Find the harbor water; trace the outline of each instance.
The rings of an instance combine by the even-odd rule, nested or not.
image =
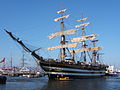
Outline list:
[[[89,79],[80,79],[76,80],[64,81],[60,81],[48,80],[48,78],[47,77],[33,78],[17,77],[8,77],[6,84],[0,84],[0,90],[120,90],[120,77],[107,77],[103,78]]]

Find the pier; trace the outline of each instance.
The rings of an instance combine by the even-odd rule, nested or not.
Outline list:
[[[23,76],[31,78],[35,78],[39,77],[44,76],[44,72],[41,70],[31,70],[25,67],[21,68],[15,67],[11,68],[7,67],[9,68],[0,68],[1,75],[10,76],[16,77]]]

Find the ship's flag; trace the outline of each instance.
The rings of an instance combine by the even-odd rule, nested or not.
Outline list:
[[[3,58],[0,62],[0,63],[5,62],[5,58]]]

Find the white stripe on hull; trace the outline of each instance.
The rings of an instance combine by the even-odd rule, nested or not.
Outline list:
[[[81,76],[104,76],[106,74],[104,73],[95,74],[87,73],[88,74],[80,73],[68,73],[56,72],[46,72],[46,74],[61,75],[68,75]]]
[[[56,67],[44,66],[43,67],[45,68],[58,70],[66,71],[70,71],[83,72],[88,72],[88,73],[92,72],[96,73],[103,72],[104,74],[105,70],[92,70],[80,69],[76,69],[66,68]]]

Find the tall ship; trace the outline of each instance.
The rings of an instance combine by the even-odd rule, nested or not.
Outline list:
[[[16,37],[10,32],[6,30],[5,30],[9,35],[12,39],[21,45],[25,51],[29,52],[32,56],[36,58],[38,66],[39,64],[48,76],[49,78],[50,79],[56,79],[67,78],[71,79],[86,78],[90,78],[101,77],[105,75],[105,73],[107,65],[104,64],[99,61],[101,60],[99,51],[103,48],[95,44],[99,41],[97,39],[96,41],[97,35],[95,34],[88,35],[85,28],[91,23],[85,21],[87,21],[87,18],[83,18],[77,21],[79,24],[74,27],[74,29],[66,30],[65,29],[65,19],[69,18],[70,15],[64,15],[64,14],[66,11],[66,9],[64,9],[57,12],[60,16],[60,17],[53,20],[56,22],[60,22],[61,31],[59,32],[54,33],[50,35],[49,34],[49,39],[55,38],[56,37],[60,37],[60,45],[55,46],[47,48],[47,50],[51,51],[54,50],[59,49],[60,53],[59,54],[59,58],[57,59],[44,59],[44,57],[38,55],[36,52],[36,51],[40,49],[32,50],[25,45],[22,40],[21,40],[17,37]],[[78,33],[81,32],[81,33],[78,37],[74,37],[69,40],[67,40],[67,36],[76,35],[74,34]],[[80,57],[76,58],[76,55]]]

